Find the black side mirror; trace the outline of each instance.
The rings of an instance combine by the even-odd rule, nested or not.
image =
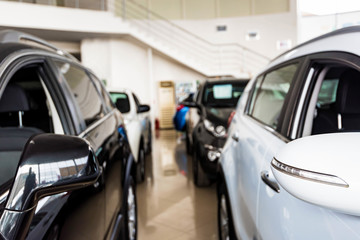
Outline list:
[[[50,134],[40,134],[31,137],[25,146],[18,167],[14,182],[9,194],[8,200],[3,213],[0,219],[0,233],[7,239],[23,239],[25,238],[38,202],[42,198],[46,196],[77,189],[92,185],[96,182],[100,174],[100,169],[94,153],[86,141],[80,138],[71,136]],[[17,228],[12,226],[16,222]]]
[[[150,111],[150,106],[148,105],[143,104],[145,105],[141,105],[138,107],[138,111],[136,112],[141,113],[142,113]]]
[[[130,110],[130,105],[128,99],[118,98],[115,103],[116,106],[118,110],[122,113],[128,113]]]
[[[200,109],[201,107],[196,102],[190,101],[184,101],[179,104],[186,106],[187,107],[193,108],[197,108]]]

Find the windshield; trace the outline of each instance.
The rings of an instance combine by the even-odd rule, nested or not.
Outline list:
[[[207,84],[205,87],[203,95],[202,103],[203,103],[205,107],[235,107],[237,103],[239,98],[243,92],[246,85],[246,83],[230,83],[226,82],[228,83],[219,83]]]

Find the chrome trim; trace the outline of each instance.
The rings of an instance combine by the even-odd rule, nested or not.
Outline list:
[[[261,178],[264,183],[274,191],[278,193],[280,193],[280,188],[277,182],[273,181],[269,179],[269,175],[268,171],[262,171],[261,174]]]
[[[16,60],[23,57],[28,56],[50,57],[54,57],[67,60],[68,62],[69,60],[70,59],[63,56],[57,54],[45,51],[46,50],[39,49],[33,50],[35,49],[23,49],[14,52],[6,57],[0,66],[0,76],[2,76],[4,72],[9,66],[12,63]],[[2,93],[0,90],[0,94]]]
[[[239,141],[239,136],[238,132],[236,132],[232,134],[232,139],[237,142]]]
[[[342,125],[342,117],[340,113],[337,114],[338,129],[341,130],[343,128]]]
[[[97,127],[109,118],[115,114],[113,113],[117,110],[115,109],[112,110],[112,111],[108,113],[103,117],[94,123],[92,124],[82,132],[78,135],[78,136],[82,138],[87,134]]]
[[[308,93],[309,86],[315,71],[314,68],[311,68],[305,82],[304,88],[303,88],[299,103],[296,113],[295,118],[293,125],[292,131],[290,136],[292,140],[296,138],[296,134],[298,130],[300,119],[301,114],[305,101],[306,94]]]
[[[221,152],[222,150],[222,148],[218,148],[208,144],[204,144],[204,148],[208,150],[211,150]]]
[[[11,190],[9,190],[5,191],[1,196],[0,194],[0,203],[4,202],[7,198],[9,194],[9,191]]]
[[[274,157],[272,161],[271,162],[271,166],[277,170],[281,172],[290,176],[315,182],[329,185],[347,188],[349,187],[348,183],[347,183],[342,179],[341,178],[334,175],[316,172],[298,168],[285,164],[279,161]],[[298,172],[302,172],[311,175],[315,176],[313,177],[307,177],[303,176]],[[321,178],[327,178],[330,180],[329,181],[319,179]],[[331,179],[332,179],[334,180],[332,182]],[[278,166],[281,165],[281,167]]]
[[[252,117],[252,116],[245,114],[243,115],[249,119],[253,120],[254,123],[258,125],[258,126],[271,133],[286,143],[290,142],[291,140],[286,137],[285,137],[279,133],[274,129],[266,125],[260,121],[255,118]]]

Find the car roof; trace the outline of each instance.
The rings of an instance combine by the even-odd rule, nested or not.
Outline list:
[[[326,34],[310,40],[295,47],[277,57],[271,61],[268,68],[286,61],[310,54],[325,52],[346,52],[351,53],[356,55],[360,55],[360,46],[358,43],[360,39],[360,26],[349,27],[340,29]]]
[[[246,83],[250,80],[248,79],[244,79],[228,78],[222,78],[220,79],[209,79],[205,80],[205,81],[204,85],[209,84],[215,84],[230,83],[234,82],[241,83]]]
[[[29,49],[45,51],[49,53],[55,54],[59,56],[64,57],[74,62],[79,63],[79,61],[73,56],[65,51],[60,49],[53,45],[42,39],[29,34],[9,29],[0,31],[0,58],[1,60],[5,58],[10,54],[17,51],[22,50]]]
[[[108,88],[108,91],[111,93],[121,93],[132,94],[132,91],[130,89],[124,88]]]

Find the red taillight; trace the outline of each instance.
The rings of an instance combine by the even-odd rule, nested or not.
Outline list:
[[[184,105],[178,105],[176,110],[179,111],[184,108]]]
[[[228,119],[227,126],[228,127],[229,127],[236,112],[234,111],[232,111]]]

